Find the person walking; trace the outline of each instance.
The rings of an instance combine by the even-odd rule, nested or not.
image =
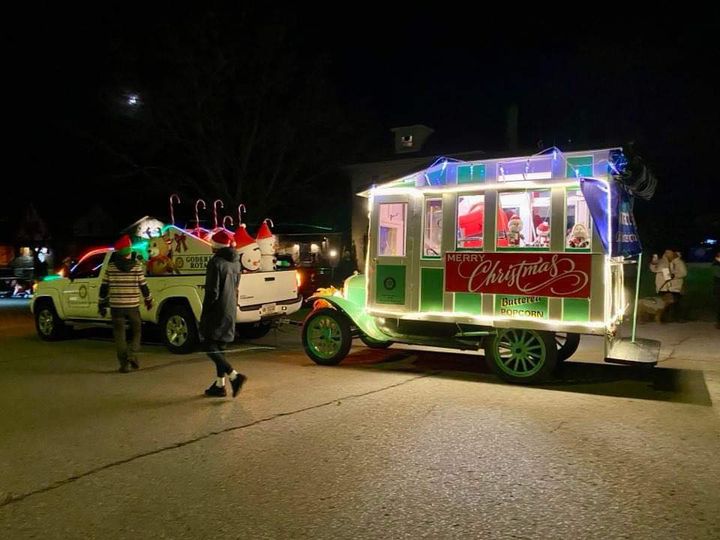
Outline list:
[[[657,294],[662,297],[668,294],[672,296],[671,302],[665,302],[669,304],[667,310],[667,320],[671,321],[680,322],[681,318],[681,303],[684,280],[687,275],[687,267],[677,251],[666,249],[661,259],[654,253],[650,265],[650,270],[656,274],[655,281]]]
[[[207,355],[216,365],[216,380],[204,391],[207,397],[225,397],[227,393],[225,386],[225,376],[229,378],[232,389],[232,396],[236,397],[247,378],[242,374],[238,373],[226,359],[224,352],[228,343],[234,342],[238,291],[241,269],[238,253],[234,248],[235,242],[233,237],[222,229],[211,237],[214,255],[208,263],[207,267],[200,325],[200,331],[207,344]]]
[[[138,353],[140,348],[141,332],[140,299],[141,293],[144,301],[145,306],[148,310],[152,309],[152,297],[148,288],[142,265],[137,261],[133,253],[129,236],[125,235],[114,244],[115,251],[111,257],[103,277],[99,293],[98,312],[104,317],[109,306],[110,310],[117,355],[120,366],[118,370],[122,373],[130,372],[130,368],[139,369]],[[131,334],[130,346],[128,347],[125,324],[129,323]]]

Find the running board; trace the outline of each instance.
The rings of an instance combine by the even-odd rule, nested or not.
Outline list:
[[[631,365],[640,365],[653,366],[657,364],[661,342],[656,340],[638,338],[634,342],[629,338],[619,338],[607,342],[605,362],[609,363]]]

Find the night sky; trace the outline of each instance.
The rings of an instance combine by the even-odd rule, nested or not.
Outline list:
[[[505,110],[513,103],[519,108],[519,142],[523,153],[554,145],[566,150],[622,144],[633,139],[660,181],[654,200],[637,202],[636,212],[642,228],[659,230],[673,242],[692,243],[705,233],[703,225],[718,219],[715,165],[720,154],[717,97],[713,80],[720,56],[716,42],[719,26],[695,22],[622,20],[617,14],[564,20],[560,13],[544,16],[467,17],[461,12],[425,11],[408,15],[404,13],[340,10],[333,14],[323,11],[271,12],[254,16],[285,27],[293,54],[302,59],[323,59],[325,83],[347,116],[348,131],[364,141],[362,146],[327,158],[338,163],[383,157],[391,147],[390,127],[421,122],[435,129],[433,144],[445,153],[468,150],[505,151]],[[112,120],[108,97],[137,89],[139,79],[123,78],[123,57],[155,49],[158,24],[174,32],[192,48],[192,25],[201,12],[167,6],[163,11],[126,3],[91,9],[68,8],[17,14],[11,33],[8,64],[12,76],[5,79],[6,114],[10,121],[6,182],[15,186],[17,202],[32,201],[49,223],[68,222],[90,205],[112,197],[132,215],[137,212],[165,215],[167,191],[135,177],[109,182],[118,166],[92,135]],[[242,16],[238,8],[216,9],[220,21]],[[144,85],[152,83],[152,64],[143,74]],[[679,222],[696,225],[677,234]],[[19,206],[4,210],[6,220]],[[108,184],[122,192],[113,197]]]

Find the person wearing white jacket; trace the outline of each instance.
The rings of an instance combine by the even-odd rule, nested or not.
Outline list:
[[[661,297],[668,294],[672,295],[672,302],[669,307],[667,315],[669,320],[679,322],[681,318],[681,309],[680,304],[682,297],[684,280],[687,275],[687,268],[679,253],[672,250],[666,249],[661,259],[654,253],[650,265],[650,270],[656,274],[655,280],[656,290]]]

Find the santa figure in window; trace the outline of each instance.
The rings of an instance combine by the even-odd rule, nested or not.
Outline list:
[[[261,254],[260,249],[257,243],[247,232],[245,225],[242,225],[236,229],[234,236],[236,247],[240,257],[240,262],[244,272],[253,272],[260,269],[261,261]]]
[[[261,254],[261,258],[260,271],[274,271],[276,268],[276,263],[277,261],[275,256],[276,250],[276,237],[273,235],[267,222],[273,223],[269,219],[265,219],[261,225],[256,238]]]
[[[571,248],[585,248],[589,247],[590,243],[589,238],[589,234],[587,229],[584,225],[580,223],[576,223],[572,228],[567,240],[567,246]]]
[[[547,222],[543,221],[537,225],[536,230],[537,235],[536,244],[539,247],[549,247],[549,236],[550,228]]]
[[[523,224],[522,220],[517,215],[513,215],[508,222],[508,232],[507,236],[508,240],[508,246],[513,247],[519,247],[524,237],[523,233],[522,235]]]

